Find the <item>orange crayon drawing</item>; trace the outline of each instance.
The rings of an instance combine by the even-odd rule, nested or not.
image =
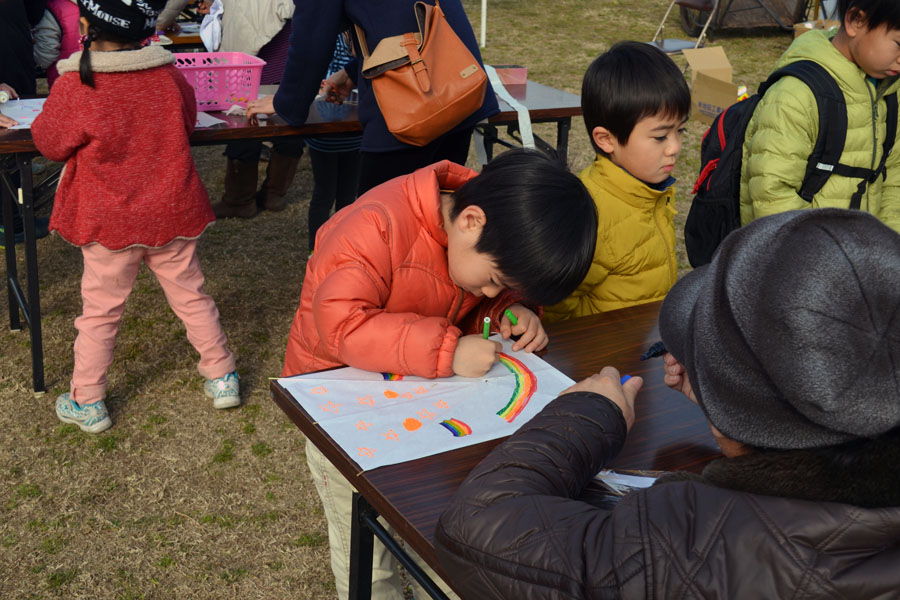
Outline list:
[[[373,425],[371,423],[367,423],[361,420],[356,424],[357,429],[364,431],[367,431],[369,426]]]
[[[404,398],[411,399],[414,397],[412,393],[410,392],[406,392],[402,394],[403,399]]]
[[[358,447],[358,456],[363,457],[373,458],[376,451],[376,449],[369,448],[363,447]]]
[[[420,386],[413,391],[417,394],[422,394],[426,393],[426,391],[423,386]]]
[[[426,419],[433,419],[435,415],[434,414],[429,412],[427,409],[424,409],[416,413],[419,417]]]
[[[409,431],[414,431],[420,428],[422,425],[421,421],[411,417],[404,420],[403,423],[404,428]]]
[[[358,399],[358,404],[363,405],[365,405],[374,406],[376,402],[374,400],[371,395],[366,395],[368,396],[360,397]]]
[[[319,405],[322,410],[326,412],[331,412],[335,414],[339,413],[338,408],[343,404],[338,404],[331,401],[327,402],[329,403]]]
[[[384,394],[385,397],[390,399],[397,398],[399,394],[398,393],[391,390],[386,390],[385,389]]]
[[[433,405],[437,408],[447,408],[450,406],[449,405],[445,400],[441,399],[437,402],[433,403]]]
[[[310,389],[311,393],[316,394],[320,394],[322,395],[327,394],[327,390],[324,385]]]
[[[393,429],[391,429],[387,432],[382,434],[385,438],[386,440],[393,441],[399,441],[399,436],[395,433]]]

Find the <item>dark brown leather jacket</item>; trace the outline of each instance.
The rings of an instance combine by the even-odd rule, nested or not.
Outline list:
[[[567,599],[571,598],[688,599],[859,599],[900,598],[900,478],[896,474],[900,435],[875,444],[853,463],[843,465],[823,455],[807,452],[763,453],[711,462],[702,475],[679,474],[663,477],[649,489],[630,493],[610,510],[577,498],[595,473],[615,456],[625,439],[625,424],[619,409],[605,398],[591,393],[572,393],[558,399],[493,452],[468,477],[441,518],[436,533],[436,550],[453,586],[467,599]]]

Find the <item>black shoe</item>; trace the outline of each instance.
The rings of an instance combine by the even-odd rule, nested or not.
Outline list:
[[[35,227],[36,239],[39,239],[45,237],[49,234],[49,218],[45,217],[36,217],[34,223]],[[24,231],[16,227],[15,234],[15,243],[18,244],[24,242]],[[4,227],[0,224],[0,246],[1,248],[5,240],[4,234],[5,232]]]

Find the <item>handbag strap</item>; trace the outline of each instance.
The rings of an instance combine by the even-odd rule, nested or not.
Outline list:
[[[410,59],[410,64],[415,74],[418,85],[423,93],[428,93],[431,89],[431,85],[428,74],[427,65],[420,55],[418,48],[419,42],[413,34],[408,33],[403,36],[401,44],[405,49]]]

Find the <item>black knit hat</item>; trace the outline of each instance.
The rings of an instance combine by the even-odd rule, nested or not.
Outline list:
[[[800,449],[831,446],[858,438],[873,438],[900,425],[900,236],[867,212],[834,209],[817,209],[790,212],[759,219],[728,236],[709,265],[697,269],[682,278],[669,293],[660,309],[659,328],[666,347],[685,367],[698,401],[712,424],[728,437],[753,446],[780,449]]]
[[[104,30],[114,33],[128,39],[141,40],[150,36],[155,32],[157,17],[166,4],[166,0],[77,0],[81,15],[86,17],[88,21]]]

